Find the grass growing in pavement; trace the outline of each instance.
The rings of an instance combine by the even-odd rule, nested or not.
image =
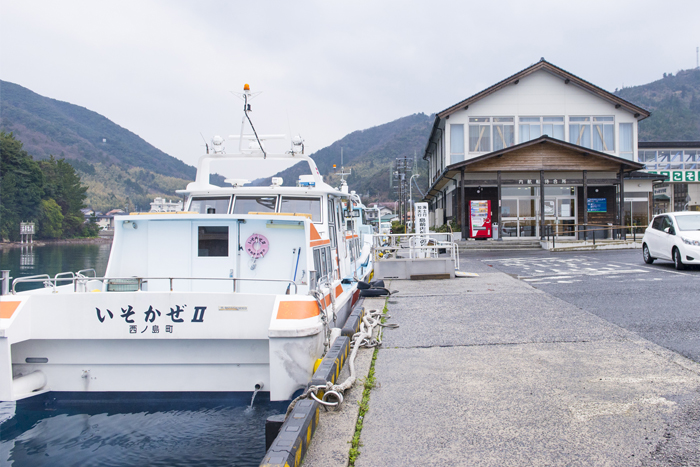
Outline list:
[[[375,363],[378,355],[379,347],[376,347],[374,350],[370,367],[367,378],[364,381],[364,387],[361,401],[359,403],[359,411],[354,434],[351,443],[351,447],[349,453],[349,467],[354,467],[356,461],[360,454],[360,437],[363,426],[364,418],[369,409],[370,391],[376,386],[375,369]],[[384,315],[388,309],[385,301],[383,313]],[[383,316],[380,322],[385,323],[385,319]],[[379,332],[381,336],[381,327]]]

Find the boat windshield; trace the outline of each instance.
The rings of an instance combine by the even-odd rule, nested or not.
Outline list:
[[[197,212],[201,214],[227,214],[229,209],[230,197],[208,197],[206,198],[193,198],[189,207],[189,211]]]
[[[321,222],[321,202],[320,198],[310,198],[298,197],[282,196],[279,213],[300,213],[311,214],[312,218],[312,222]]]
[[[700,230],[700,213],[698,214],[678,216],[675,217],[680,231],[685,231]]]
[[[253,212],[257,213],[260,212],[275,212],[277,201],[277,196],[236,196],[234,205],[233,214],[247,214]]]

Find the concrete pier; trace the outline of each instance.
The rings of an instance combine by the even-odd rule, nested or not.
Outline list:
[[[354,464],[359,467],[422,465],[431,466],[515,466],[530,465],[681,466],[700,465],[700,365],[476,261],[463,260],[461,270],[480,273],[480,277],[435,281],[392,281],[389,287],[401,291],[387,301],[391,322],[401,325],[398,329],[387,329],[375,363],[376,386],[370,392],[369,409],[362,423],[360,454]],[[361,383],[352,390],[340,412],[323,414],[303,466],[345,466],[357,420],[357,404],[362,392]],[[365,349],[360,355],[359,373],[366,376],[373,351]]]

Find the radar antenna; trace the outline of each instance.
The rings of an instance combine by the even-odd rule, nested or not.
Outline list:
[[[260,92],[256,93],[251,93],[249,85],[245,84],[243,93],[234,93],[244,101],[243,111],[250,125],[259,146],[264,155],[264,159],[266,159],[266,153],[261,141],[248,114],[249,111],[252,111],[249,101],[250,100],[260,94]],[[242,133],[241,135],[241,142],[242,140]]]

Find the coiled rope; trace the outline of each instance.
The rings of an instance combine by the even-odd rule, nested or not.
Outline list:
[[[291,412],[298,401],[307,398],[312,398],[322,405],[329,407],[336,407],[343,403],[344,397],[344,392],[351,388],[356,381],[355,358],[360,347],[371,348],[381,346],[382,343],[381,336],[373,337],[375,327],[398,328],[399,324],[391,324],[381,323],[382,318],[390,318],[390,315],[384,315],[382,311],[374,309],[365,313],[360,324],[360,328],[358,332],[353,335],[351,342],[352,350],[348,360],[350,374],[348,378],[340,384],[335,384],[328,382],[322,386],[311,385],[299,396],[292,401],[287,409],[286,416],[288,417]],[[323,395],[320,399],[318,395],[318,391],[323,391]]]

